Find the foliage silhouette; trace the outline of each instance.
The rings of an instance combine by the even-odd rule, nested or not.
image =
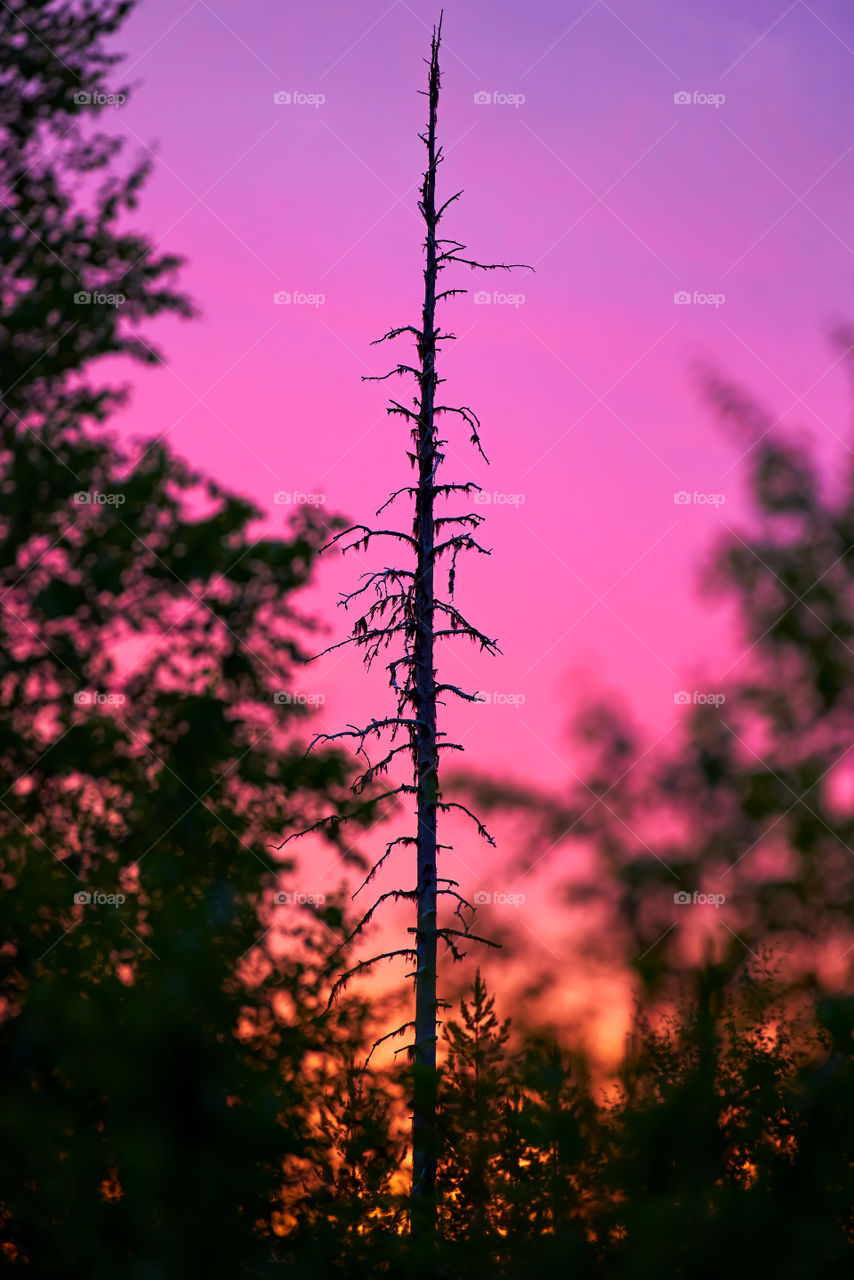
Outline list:
[[[817,1264],[834,1273],[851,1261],[853,1196],[844,1094],[852,1067],[851,979],[854,812],[851,795],[852,676],[851,618],[854,475],[850,467],[826,472],[807,442],[780,430],[747,393],[716,375],[704,373],[705,389],[744,455],[750,510],[743,528],[728,527],[702,575],[706,588],[736,605],[742,661],[726,684],[708,681],[722,695],[718,705],[696,706],[673,736],[677,744],[651,749],[620,706],[602,701],[583,708],[573,731],[589,762],[580,785],[561,797],[486,778],[458,777],[465,794],[490,812],[524,816],[527,827],[519,866],[529,867],[541,849],[578,841],[594,853],[588,873],[565,884],[566,902],[587,905],[599,928],[578,957],[635,974],[638,1010],[622,1078],[622,1101],[611,1114],[599,1189],[608,1210],[595,1229],[608,1274],[641,1279],[666,1269],[672,1275],[753,1274],[760,1265],[792,1277]],[[702,893],[724,896],[720,911],[689,905]],[[854,343],[845,331],[836,337],[849,364]]]
[[[299,1159],[320,1175],[330,1158],[318,1125],[325,1087],[310,1062],[346,1063],[363,1043],[365,1011],[352,1001],[328,1016],[318,995],[346,928],[337,906],[275,908],[273,898],[290,866],[270,853],[271,838],[349,796],[350,771],[341,756],[330,750],[307,760],[298,742],[301,707],[290,699],[310,624],[292,605],[329,530],[308,512],[285,538],[252,536],[259,509],[183,465],[162,442],[122,449],[99,429],[124,393],[97,385],[92,372],[106,356],[157,358],[135,325],[166,310],[189,316],[191,307],[169,282],[179,263],[124,227],[147,170],[118,175],[119,145],[97,129],[112,59],[102,51],[131,6],[13,2],[0,8],[0,118],[1,450],[0,617],[3,932],[0,1088],[2,1092],[2,1223],[5,1264],[36,1274],[149,1277],[203,1274],[265,1275],[275,1256],[275,1215],[288,1165]],[[344,863],[360,859],[332,830],[325,837]],[[265,939],[289,936],[283,959]]]

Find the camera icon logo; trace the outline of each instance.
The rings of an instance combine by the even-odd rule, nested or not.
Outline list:
[[[92,97],[91,93],[84,91],[78,91],[74,93],[73,100],[76,105],[86,105],[92,103]]]
[[[473,99],[475,105],[486,105],[491,103],[492,99],[491,93],[483,91],[474,92]]]
[[[290,304],[292,300],[290,292],[284,291],[277,291],[274,295],[274,303],[277,305],[286,305]]]
[[[273,895],[273,905],[291,905],[292,900],[292,896],[289,892],[283,891],[276,891]]]
[[[686,491],[679,491],[674,494],[673,500],[676,505],[689,505],[691,502],[691,494]]]
[[[73,503],[77,505],[86,505],[91,504],[91,495],[85,491],[79,491],[73,495]]]
[[[290,92],[283,91],[274,92],[273,100],[276,105],[286,105],[291,103],[291,96]]]
[[[87,905],[91,904],[91,893],[83,891],[79,891],[74,894],[74,903],[77,905]]]
[[[691,94],[686,91],[678,91],[674,93],[673,98],[674,104],[681,105],[690,104],[692,100]]]
[[[473,896],[473,901],[475,905],[482,905],[491,904],[492,900],[492,894],[484,891],[476,891]]]
[[[691,895],[685,891],[679,891],[674,894],[674,904],[679,905],[687,905],[692,902]]]
[[[480,305],[490,304],[492,300],[491,294],[487,291],[482,290],[474,293],[473,300],[475,304]]]
[[[84,291],[78,291],[73,296],[73,300],[75,304],[82,305],[90,304],[92,300],[91,293]]]
[[[678,291],[674,293],[674,303],[678,305],[683,305],[690,304],[692,300],[691,294],[686,291]]]
[[[674,694],[674,705],[688,705],[692,701],[690,693],[686,691],[680,691]]]

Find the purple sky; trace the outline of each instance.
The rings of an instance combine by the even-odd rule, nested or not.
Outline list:
[[[845,455],[844,377],[825,338],[831,323],[854,313],[854,136],[848,108],[854,63],[854,14],[846,1],[628,0],[522,5],[499,0],[453,0],[445,6],[444,90],[440,108],[445,194],[465,188],[446,225],[480,259],[530,262],[537,270],[478,279],[465,272],[447,283],[525,297],[518,305],[463,297],[446,307],[445,323],[461,337],[443,364],[449,399],[477,409],[492,467],[485,469],[450,422],[449,474],[525,500],[483,506],[492,560],[470,558],[457,578],[460,606],[502,645],[504,657],[493,661],[459,648],[444,659],[443,678],[526,700],[455,711],[452,724],[477,763],[557,783],[566,776],[565,723],[574,700],[599,686],[620,689],[656,737],[677,721],[676,690],[714,687],[739,653],[722,614],[697,601],[696,570],[714,534],[741,517],[739,447],[720,432],[696,393],[691,366],[701,358],[744,380],[787,422],[805,424],[831,456]],[[423,62],[438,7],[424,3],[262,2],[143,0],[119,39],[138,89],[114,120],[135,147],[156,142],[159,160],[137,219],[167,249],[188,255],[184,283],[204,313],[192,326],[165,321],[150,331],[168,355],[168,369],[133,373],[134,396],[119,425],[124,433],[167,437],[179,451],[259,502],[281,524],[275,492],[323,494],[328,508],[368,521],[390,489],[407,482],[405,427],[384,415],[388,385],[361,384],[360,375],[390,368],[391,349],[368,346],[389,326],[418,319],[421,230],[413,206],[422,162]],[[381,676],[367,685],[353,656],[312,667],[305,687],[325,692],[329,728],[385,707]],[[354,559],[325,568],[316,601],[342,639],[348,618],[330,607],[337,591],[352,586],[361,565]],[[725,496],[718,506],[673,503],[680,490]],[[273,303],[279,291],[325,296],[322,305]],[[694,294],[723,296],[721,304],[694,302]],[[324,95],[320,106],[293,98]]]

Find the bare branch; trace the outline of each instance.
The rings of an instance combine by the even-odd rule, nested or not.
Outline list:
[[[371,1049],[365,1062],[365,1069],[368,1065],[375,1050],[388,1040],[396,1038],[404,1034],[407,1030],[414,1029],[415,1025],[413,1020],[402,1025],[393,1031],[386,1034],[375,1041]],[[395,1051],[396,1053],[410,1051],[412,1046],[403,1046],[402,1048]]]
[[[535,271],[534,267],[528,264],[518,263],[483,263],[477,260],[460,257],[456,249],[464,249],[465,245],[454,242],[442,242],[456,245],[449,251],[444,251],[439,257],[440,264],[452,262],[467,266],[472,269],[489,272],[499,270],[508,272],[515,269],[525,269]]]
[[[349,547],[343,549],[347,550],[361,546],[367,548],[370,538],[385,536],[395,538],[406,542],[410,545],[417,548],[416,540],[411,536],[396,530],[374,530],[365,525],[356,524],[336,534],[321,550],[327,550],[352,533],[359,531],[363,531],[365,535],[364,539],[359,539]]]
[[[325,816],[309,826],[289,835],[278,845],[271,843],[270,847],[280,851],[292,840],[299,839],[323,829],[328,826],[334,829],[343,824],[357,819],[361,813],[376,806],[380,801],[391,798],[399,794],[413,793],[416,789],[408,784],[402,784],[395,788],[370,799],[357,806],[352,812],[343,814],[339,813]]]
[[[343,945],[346,946],[362,933],[381,905],[387,900],[392,899],[396,901],[401,899],[413,901],[417,899],[417,890],[391,890],[382,894],[371,907],[364,914],[346,939]]]
[[[372,341],[369,345],[378,345],[383,342],[391,340],[399,336],[404,333],[409,332],[413,334],[419,343],[422,341],[423,336],[420,330],[411,325],[403,325],[388,331],[381,337]]]
[[[420,421],[420,413],[408,409],[393,399],[390,403],[391,407],[387,408],[387,413],[392,414],[396,413],[404,416],[416,422]]]
[[[362,375],[361,380],[364,382],[372,381],[379,382],[386,380],[394,376],[398,376],[408,372],[420,380],[422,376],[421,372],[411,366],[400,364],[384,375]]]
[[[459,534],[437,545],[433,550],[434,559],[438,559],[446,550],[453,548],[475,550],[484,555],[491,555],[491,550],[482,546],[468,534]]]
[[[399,948],[360,962],[339,976],[331,990],[327,1005],[328,1011],[339,991],[356,975],[369,970],[376,964],[384,960],[392,960],[398,958],[405,958],[411,960],[416,960],[418,954],[414,948]]]
[[[437,211],[435,217],[435,221],[437,224],[448,207],[462,196],[463,192],[462,190],[457,192],[446,200]]]
[[[378,516],[381,512],[400,496],[404,494],[411,496],[417,492],[415,486],[406,486],[393,492],[387,500],[381,506],[376,512]]]
[[[474,482],[467,482],[465,483],[445,483],[434,486],[434,493],[445,495],[454,492],[462,492],[469,493],[473,491],[478,492],[482,492],[482,487]]]
[[[408,836],[401,836],[395,838],[387,844],[385,853],[381,857],[373,866],[364,880],[357,890],[351,895],[354,899],[374,878],[377,873],[391,854],[392,849],[399,844],[413,845],[417,845],[417,841],[416,837]]]
[[[449,812],[456,809],[466,814],[474,823],[477,829],[479,835],[486,839],[491,846],[496,847],[496,842],[482,823],[467,807],[458,802],[445,802],[439,801],[436,806],[443,811]]]
[[[437,694],[444,692],[451,692],[461,699],[470,702],[480,702],[481,700],[477,693],[471,694],[464,691],[457,686],[446,683],[437,684],[436,688]]]

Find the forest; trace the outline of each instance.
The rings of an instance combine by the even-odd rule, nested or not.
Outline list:
[[[319,428],[340,376],[352,397],[377,395],[384,435],[375,477],[387,499],[346,507],[305,468],[260,498],[209,447],[178,448],[159,419],[133,435],[122,426],[144,378],[161,378],[185,332],[204,348],[206,302],[184,286],[193,255],[171,251],[172,233],[141,230],[160,161],[118,123],[139,88],[125,51],[144,0],[11,0],[0,5],[0,882],[2,889],[0,1024],[0,1273],[11,1276],[168,1280],[182,1276],[620,1279],[843,1275],[854,1260],[854,474],[847,381],[854,372],[854,331],[839,319],[825,340],[836,418],[820,441],[711,359],[697,368],[695,399],[736,461],[726,496],[668,479],[667,519],[703,506],[705,552],[690,572],[740,657],[675,685],[663,733],[607,683],[584,678],[565,706],[567,770],[528,769],[526,685],[501,668],[515,640],[495,634],[490,592],[507,597],[554,677],[573,661],[572,611],[553,634],[513,597],[532,568],[489,544],[492,521],[527,519],[522,436],[556,441],[566,410],[530,385],[530,423],[494,437],[492,376],[512,382],[526,298],[549,271],[524,223],[466,217],[466,202],[491,173],[513,183],[500,148],[481,144],[461,191],[444,101],[465,71],[456,40],[464,4],[429,13],[409,36],[420,57],[395,70],[416,108],[420,133],[403,126],[395,79],[379,91],[411,182],[400,227],[407,277],[388,269],[401,311],[387,316],[350,297],[358,355],[297,332],[290,356],[311,383],[310,422],[273,361],[282,413],[268,437],[247,377],[239,393],[246,439],[287,459],[305,436],[330,460],[339,446]],[[317,322],[337,287],[295,267],[264,300],[280,324]],[[533,549],[552,598],[565,594],[558,558],[585,574],[610,514],[591,536]],[[266,112],[321,115],[335,77],[264,87]],[[468,365],[466,327],[503,309],[517,327],[490,331],[489,364]],[[474,111],[522,112],[531,82],[471,93]],[[296,142],[276,180],[291,194],[320,162]],[[573,433],[547,463],[573,495]],[[362,429],[344,415],[338,439],[354,467]],[[512,492],[483,479],[487,459],[520,478]],[[200,356],[211,382],[231,370],[213,350]],[[717,111],[716,104],[675,95],[674,112]],[[351,280],[369,288],[355,239]],[[644,548],[619,541],[625,571]],[[343,609],[325,609],[328,573]],[[549,867],[548,898],[536,898],[537,876]],[[222,6],[225,40],[240,15]],[[331,175],[338,206],[355,198]]]

